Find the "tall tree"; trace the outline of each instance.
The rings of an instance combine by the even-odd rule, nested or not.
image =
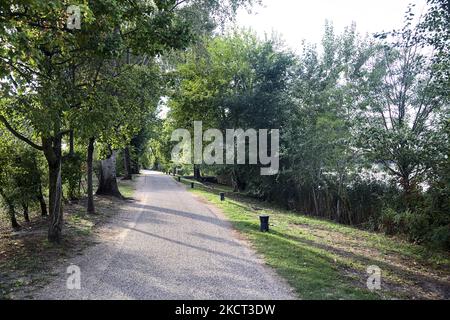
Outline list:
[[[3,104],[0,113],[0,121],[17,137],[36,149],[43,152],[47,160],[49,171],[49,204],[52,217],[48,233],[49,241],[60,242],[62,225],[61,184],[60,172],[62,156],[62,142],[65,135],[75,129],[69,120],[71,114],[81,112],[83,103],[99,82],[111,80],[99,77],[101,69],[108,67],[130,50],[136,55],[152,57],[168,49],[184,47],[192,36],[190,29],[193,19],[187,19],[189,9],[199,5],[205,11],[207,6],[218,9],[222,6],[216,1],[138,1],[128,2],[99,0],[77,2],[82,12],[81,30],[69,28],[66,23],[68,16],[67,9],[73,2],[62,0],[44,2],[35,0],[26,2],[12,0],[0,3],[0,53],[0,79],[2,79],[2,95],[10,98],[8,105]],[[30,137],[17,129],[17,121],[26,121],[34,136]],[[230,1],[231,4],[239,4],[247,1]]]
[[[440,156],[443,151],[439,142],[443,140],[442,121],[442,110],[446,107],[445,98],[435,85],[436,75],[434,61],[422,48],[416,27],[411,25],[412,15],[407,13],[405,26],[402,30],[387,34],[379,34],[379,38],[389,38],[374,59],[367,76],[368,91],[363,92],[368,102],[361,113],[363,124],[361,132],[362,141],[364,148],[372,159],[382,164],[387,171],[395,177],[404,191],[406,198],[416,191],[419,184],[424,181],[436,158]],[[360,88],[365,88],[362,82]]]
[[[280,128],[285,118],[288,71],[292,63],[292,56],[288,52],[284,52],[276,41],[260,41],[250,32],[236,31],[224,36],[218,36],[211,38],[206,37],[202,43],[188,51],[179,61],[176,73],[176,85],[169,102],[170,110],[169,116],[177,128],[186,128],[193,131],[193,121],[202,121],[204,130],[216,127],[224,133],[226,129],[265,129]],[[233,178],[235,189],[244,190],[246,183],[245,179],[256,175],[252,172],[260,169],[256,166],[240,170],[238,163],[229,167],[223,167]],[[200,178],[199,167],[200,163],[195,163],[194,168],[194,177]]]

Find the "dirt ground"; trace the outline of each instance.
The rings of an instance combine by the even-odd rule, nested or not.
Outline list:
[[[48,217],[42,217],[37,214],[31,214],[31,219],[29,223],[19,220],[22,228],[16,232],[12,230],[8,222],[4,219],[0,221],[0,299],[13,299],[30,298],[33,291],[47,284],[53,275],[52,271],[54,267],[74,256],[83,254],[84,249],[98,242],[105,237],[112,237],[111,232],[103,227],[105,223],[119,212],[125,201],[132,201],[131,199],[122,200],[111,197],[96,197],[96,215],[86,215],[86,199],[64,205],[64,216],[63,241],[61,245],[55,245],[47,242],[47,235]]]

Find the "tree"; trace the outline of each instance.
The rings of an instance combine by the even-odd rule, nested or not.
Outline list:
[[[437,83],[446,93],[448,98],[448,89],[450,86],[450,8],[450,2],[447,0],[428,0],[428,10],[423,19],[418,26],[418,30],[419,40],[425,45],[431,46],[434,50],[434,62],[433,67]]]
[[[292,62],[291,55],[279,49],[275,41],[260,42],[252,33],[236,31],[225,36],[207,37],[200,43],[180,58],[175,76],[175,88],[171,95],[169,103],[170,110],[169,117],[173,120],[175,128],[184,128],[193,130],[193,121],[203,121],[203,129],[216,128],[223,131],[230,128],[279,128],[283,119],[285,103],[283,95],[286,91],[287,71]],[[245,172],[236,164],[232,169],[222,168],[229,171],[233,178],[236,189],[244,189],[244,177],[238,177]],[[194,177],[200,180],[200,163],[195,163],[194,168]]]
[[[361,158],[356,151],[353,134],[358,98],[355,93],[357,83],[361,76],[362,68],[371,56],[374,44],[358,35],[355,25],[346,28],[342,34],[336,34],[332,24],[328,22],[325,25],[325,31],[320,49],[315,45],[304,43],[302,52],[297,58],[290,82],[290,94],[292,98],[284,125],[281,140],[281,171],[276,181],[266,188],[266,197],[283,203],[290,209],[294,209],[335,220],[344,223],[359,223],[362,219],[352,208],[358,204],[350,204],[350,194],[355,182],[361,180],[357,173],[362,167]]]
[[[368,73],[368,90],[362,93],[368,97],[368,101],[361,114],[363,124],[361,130],[362,144],[369,157],[383,165],[386,170],[397,179],[407,198],[416,191],[419,184],[424,181],[434,162],[443,152],[439,142],[443,137],[441,127],[442,109],[445,105],[445,98],[435,86],[436,75],[432,58],[421,51],[421,44],[418,40],[417,29],[409,25],[413,16],[407,15],[407,22],[403,30],[377,36],[384,39],[389,36],[393,39],[391,43],[385,43],[376,57],[372,67]]]
[[[30,222],[28,209],[30,204],[38,200],[43,202],[41,191],[40,170],[38,166],[37,152],[22,142],[15,143],[11,134],[0,127],[0,197],[8,212],[12,228],[16,229],[21,228],[16,218],[16,207],[23,208],[24,221]]]
[[[66,10],[71,2],[62,0],[45,3],[36,0],[25,3],[11,0],[1,4],[0,33],[1,45],[0,66],[0,78],[3,82],[2,95],[9,98],[9,105],[2,104],[0,120],[16,137],[38,150],[43,152],[47,160],[49,171],[49,200],[51,219],[48,236],[51,242],[60,242],[62,228],[61,181],[62,141],[65,135],[76,129],[69,119],[81,110],[84,102],[95,89],[98,83],[111,80],[98,77],[102,71],[130,51],[144,59],[155,56],[169,49],[184,47],[192,37],[189,27],[194,20],[186,18],[189,10],[196,7],[218,9],[222,7],[217,1],[157,1],[118,2],[104,1],[85,1],[78,3],[83,13],[81,30],[71,29],[66,26],[67,14]],[[28,137],[17,129],[17,120],[26,121],[34,136]],[[231,9],[235,11],[237,6],[247,1],[230,1]]]

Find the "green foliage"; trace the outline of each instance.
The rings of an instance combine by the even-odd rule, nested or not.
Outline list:
[[[171,152],[173,145],[170,141],[172,132],[175,128],[171,121],[158,121],[157,125],[151,128],[152,133],[150,135],[151,137],[148,143],[149,157],[148,161],[150,162],[152,168],[156,170],[161,170],[165,171],[170,169],[173,165],[171,162]]]
[[[368,158],[385,166],[387,172],[393,176],[404,190],[405,194],[412,192],[426,178],[434,163],[444,156],[443,143],[446,139],[442,126],[442,120],[445,116],[446,104],[442,91],[437,90],[434,84],[435,76],[433,69],[435,65],[432,58],[421,48],[421,44],[416,38],[418,33],[417,29],[411,26],[411,18],[408,14],[406,26],[400,31],[379,35],[383,39],[388,38],[388,42],[384,41],[379,53],[374,56],[373,63],[367,67],[365,71],[370,80],[367,93],[370,98],[370,104],[362,108],[359,117],[359,123],[360,147],[364,150]]]
[[[173,171],[171,132],[177,128],[192,129],[193,120],[202,120],[204,128],[281,129],[281,170],[277,176],[259,176],[259,165],[199,166],[206,174],[220,175],[231,182],[233,189],[266,200],[278,202],[291,209],[349,224],[403,234],[413,241],[447,244],[450,206],[449,133],[449,13],[447,0],[428,0],[429,9],[418,26],[414,26],[412,7],[405,14],[405,26],[400,30],[380,34],[374,39],[359,36],[353,24],[337,35],[331,23],[326,23],[321,47],[304,43],[302,52],[296,56],[276,40],[260,41],[252,32],[234,31],[221,35],[214,31],[234,16],[238,8],[250,6],[260,1],[243,0],[133,1],[90,0],[23,1],[7,0],[0,3],[0,119],[4,132],[0,142],[0,176],[2,193],[9,204],[14,206],[34,199],[44,171],[38,151],[43,153],[53,178],[63,158],[62,175],[69,199],[79,197],[79,187],[84,171],[85,149],[88,139],[95,138],[97,158],[104,158],[114,151],[129,147],[135,171],[139,165]],[[80,5],[82,13],[81,30],[68,30],[65,23],[67,5]],[[73,132],[78,152],[64,157],[62,148],[69,132]],[[166,120],[157,119],[162,106],[171,108]],[[50,201],[56,192],[55,179],[48,182]],[[182,166],[179,171],[191,175],[192,166]],[[119,153],[118,170],[123,170],[122,157]]]
[[[412,211],[408,210],[399,212],[391,208],[385,208],[382,212],[379,221],[379,228],[387,234],[389,235],[400,234],[405,236],[410,241],[417,243],[427,243],[440,248],[449,249],[450,226],[448,217],[445,217],[445,213],[438,213],[432,214],[425,209]]]
[[[290,70],[293,64],[293,55],[274,40],[260,41],[252,32],[234,31],[226,35],[203,39],[202,43],[188,51],[180,58],[174,75],[175,85],[168,104],[170,108],[169,119],[171,126],[175,128],[184,128],[192,131],[193,121],[202,120],[204,130],[211,128],[216,128],[223,131],[230,128],[241,128],[245,130],[250,128],[273,129],[282,127],[287,117],[287,104],[289,103],[287,85]],[[245,184],[254,182],[251,177],[256,178],[255,172],[260,171],[258,166],[243,166],[236,165],[227,167],[216,166],[212,169],[200,166],[201,170],[208,170],[212,172],[227,172],[231,176],[236,189],[243,190],[247,188]]]
[[[69,1],[57,0],[51,2],[8,0],[0,2],[0,120],[14,136],[43,153],[48,163],[50,210],[60,197],[57,178],[62,158],[62,142],[68,132],[74,133],[77,140],[83,143],[92,138],[114,149],[128,145],[152,116],[162,92],[161,74],[155,58],[172,50],[184,49],[196,38],[196,34],[211,31],[221,18],[225,19],[235,14],[238,8],[252,2],[245,0],[132,1],[90,0]],[[80,176],[80,161],[72,159],[64,168],[65,179],[70,194],[74,192],[75,182]],[[70,5],[78,5],[82,12],[80,29],[70,29],[66,24],[68,16],[67,9]],[[59,215],[53,215],[49,237],[53,241],[60,241],[61,220],[57,217],[63,213],[61,209]]]
[[[234,190],[262,199],[280,203],[289,209],[375,230],[381,229],[389,234],[403,233],[409,240],[417,242],[430,242],[435,230],[442,232],[441,226],[448,224],[444,218],[449,211],[448,198],[448,177],[443,179],[448,169],[448,135],[446,131],[448,115],[445,92],[435,81],[436,60],[421,49],[420,30],[412,24],[412,14],[408,12],[403,30],[379,35],[374,39],[359,36],[354,25],[337,35],[330,22],[326,24],[321,48],[306,43],[298,57],[286,52],[275,41],[261,41],[249,32],[232,32],[226,35],[206,38],[178,58],[173,76],[174,87],[168,103],[170,110],[165,128],[192,128],[193,121],[203,121],[204,130],[211,128],[279,128],[281,132],[281,169],[278,175],[264,178],[258,174],[258,167],[249,165],[219,166],[200,166],[206,173],[229,177]],[[158,143],[165,168],[170,168],[170,143],[165,140]],[[160,137],[167,139],[166,133]]]
[[[449,266],[449,257],[447,252],[403,241],[380,234],[342,225],[329,221],[286,211],[275,205],[240,195],[236,195],[221,186],[196,184],[195,189],[188,189],[203,197],[221,209],[234,226],[252,243],[256,250],[264,256],[265,261],[284,277],[297,292],[301,298],[308,299],[380,299],[405,298],[399,288],[410,282],[412,273],[398,267],[398,261],[410,261],[412,266],[429,271],[430,267]],[[383,281],[385,290],[372,292],[367,291],[366,284],[366,274],[367,266],[371,264],[378,265],[383,269]],[[266,233],[259,232],[259,221],[258,216],[263,213],[270,215],[270,232]],[[226,200],[221,202],[218,196],[218,192],[227,192]],[[190,180],[181,180],[186,184],[190,185]],[[360,288],[355,284],[362,280]],[[412,289],[414,295],[418,292]]]
[[[0,192],[2,203],[5,208],[9,213],[9,215],[14,215],[15,208],[22,208],[23,205],[28,205],[36,202],[41,186],[42,171],[41,171],[37,152],[22,142],[17,143],[8,132],[0,127]]]
[[[437,247],[439,247],[444,248],[448,250],[450,247],[450,224],[442,226],[436,228],[431,232],[431,236],[430,240],[431,244]]]
[[[427,0],[428,10],[419,26],[420,41],[425,44],[431,46],[434,50],[434,62],[433,71],[435,75],[435,83],[436,89],[443,91],[446,96],[447,102],[450,97],[448,93],[448,89],[450,85],[450,5],[447,0]]]
[[[398,232],[397,227],[398,215],[396,211],[391,208],[385,208],[382,212],[381,216],[380,217],[380,230],[384,231],[387,235],[392,235]]]
[[[414,213],[409,211],[405,212],[403,224],[404,224],[405,232],[407,234],[410,241],[418,242],[422,242],[425,240],[430,229],[430,220],[428,216],[424,213],[419,211]]]
[[[81,197],[81,193],[80,186],[84,171],[85,158],[84,153],[79,152],[75,152],[72,154],[68,154],[63,161],[62,168],[62,173],[63,183],[67,188],[67,195],[70,200],[75,200]]]

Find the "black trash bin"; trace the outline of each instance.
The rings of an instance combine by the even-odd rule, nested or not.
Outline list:
[[[194,186],[194,182],[191,182],[191,187],[193,190]]]
[[[181,182],[181,177],[178,177],[178,182]]]
[[[268,232],[269,230],[269,216],[267,215],[261,215],[260,218],[260,231],[263,232]]]
[[[223,201],[225,200],[225,193],[221,192],[223,193],[220,193],[220,200]]]

